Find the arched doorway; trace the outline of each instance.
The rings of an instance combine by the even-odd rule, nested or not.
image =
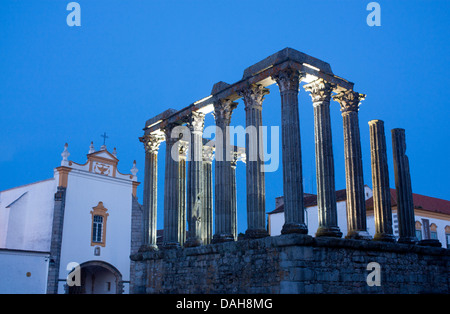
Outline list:
[[[80,264],[80,273],[81,285],[69,287],[68,292],[70,294],[121,294],[123,290],[122,275],[115,267],[108,263],[101,261],[89,261],[84,263]]]

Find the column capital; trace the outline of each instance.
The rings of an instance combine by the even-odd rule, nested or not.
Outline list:
[[[162,128],[163,133],[164,131],[165,140],[167,143],[171,143],[172,144],[179,140],[183,137],[183,134],[181,133],[177,135],[179,136],[172,136],[172,132],[175,127],[176,127],[180,125],[175,123],[170,123]]]
[[[161,134],[148,134],[150,135],[145,135],[139,138],[140,142],[144,143],[144,148],[146,153],[152,153],[157,154],[158,152],[159,147],[162,141],[164,141],[164,136]]]
[[[239,104],[228,99],[220,99],[214,102],[214,112],[213,114],[216,121],[216,125],[222,126],[226,126],[230,125],[232,112],[237,106]]]
[[[280,92],[291,91],[293,91],[298,92],[299,88],[299,84],[302,78],[306,75],[304,72],[300,72],[297,70],[290,68],[286,68],[288,69],[283,70],[272,76],[272,79],[275,80],[280,89]]]
[[[321,78],[318,79],[305,85],[304,86],[305,91],[310,92],[310,95],[314,104],[316,103],[325,102],[329,102],[331,98],[331,94],[336,85],[332,83],[328,82]]]
[[[334,96],[333,95],[333,100],[337,101],[340,105],[341,109],[341,111],[343,114],[347,112],[357,112],[359,109],[360,102],[365,99],[366,95],[365,94],[361,94],[352,90],[347,90],[342,92],[341,92]]]
[[[205,115],[204,113],[196,111],[193,111],[188,118],[187,123],[187,125],[191,132],[198,132],[203,133]]]
[[[258,84],[252,84],[246,88],[241,90],[237,92],[238,95],[243,97],[245,105],[245,109],[257,109],[261,110],[262,108],[262,103],[264,99],[265,95],[269,94],[270,90]]]
[[[187,141],[180,140],[179,143],[179,148],[178,146],[179,154],[179,158],[182,159],[186,159],[187,153],[189,146],[189,142]]]
[[[212,162],[214,155],[214,147],[205,145],[203,147],[203,161],[205,162],[212,163]]]
[[[235,151],[233,153],[232,151],[231,167],[236,168],[237,163],[239,158],[239,152]]]

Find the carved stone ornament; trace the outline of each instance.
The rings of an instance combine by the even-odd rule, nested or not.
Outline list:
[[[334,88],[335,88],[335,84],[331,83],[328,82],[320,78],[304,86],[305,91],[310,92],[310,95],[314,103],[319,102],[323,102],[327,101],[329,102],[331,98],[331,94]]]
[[[348,91],[341,92],[333,97],[333,101],[334,100],[340,103],[341,111],[342,113],[349,112],[357,112],[359,108],[360,102],[361,101],[365,99],[366,95],[355,92],[352,90],[346,90]]]
[[[148,153],[157,153],[160,145],[161,143],[164,139],[164,137],[160,135],[145,135],[139,139],[144,144],[144,148],[147,154]]]
[[[301,80],[305,75],[305,73],[299,71],[291,68],[287,68],[287,69],[281,71],[276,74],[277,75],[272,76],[272,79],[276,81],[280,89],[280,92],[291,91],[293,91],[298,92],[299,88],[299,84]]]
[[[252,108],[261,109],[262,107],[262,103],[264,99],[265,95],[269,94],[270,93],[269,89],[266,88],[261,85],[252,85],[247,88],[239,91],[238,90],[238,95],[243,97],[245,105],[245,109]]]
[[[237,107],[238,103],[232,101],[227,99],[220,99],[214,103],[214,116],[216,121],[216,125],[223,126],[228,126],[230,123],[231,119],[232,111]]]
[[[191,132],[203,132],[205,115],[204,113],[193,111],[195,112],[192,112],[187,122],[187,126],[188,126]]]

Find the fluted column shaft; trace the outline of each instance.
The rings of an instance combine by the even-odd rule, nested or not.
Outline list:
[[[365,199],[362,160],[359,125],[358,110],[360,102],[366,96],[350,90],[334,95],[333,99],[340,103],[343,120],[344,132],[345,167],[346,175],[346,189],[347,199],[346,203],[347,209],[347,222],[348,232],[346,238],[367,239],[371,238],[367,231]]]
[[[374,120],[369,121],[370,135],[371,157],[372,178],[373,196],[374,207],[375,231],[374,240],[380,241],[393,242],[395,241],[395,236],[393,235],[392,220],[391,198],[389,180],[389,175],[387,157],[384,124],[383,120]]]
[[[180,145],[179,138],[175,137],[172,137],[172,133],[173,125],[169,125],[164,130],[166,138],[165,174],[164,191],[164,232],[163,237],[164,239],[163,248],[175,248],[180,246],[180,229],[182,226],[182,217],[180,217],[180,184],[179,153]]]
[[[232,223],[231,221],[232,229],[232,233],[234,240],[237,240],[237,201],[236,180],[236,171],[237,161],[238,157],[236,152],[233,152],[232,156],[231,165],[231,197],[232,201],[231,210],[231,215]]]
[[[203,141],[204,113],[192,112],[188,122],[188,126],[191,134],[189,153],[188,178],[188,182],[187,209],[189,225],[189,237],[186,246],[197,246],[202,244],[202,224],[204,224],[203,195]]]
[[[221,99],[214,103],[214,115],[216,123],[216,140],[215,183],[215,233],[213,237],[213,242],[234,241],[233,231],[232,204],[232,178],[231,157],[229,133],[229,128],[232,112],[238,104],[228,100]]]
[[[179,172],[178,176],[179,180],[179,187],[178,210],[179,221],[178,228],[179,228],[178,235],[179,242],[182,247],[186,241],[186,181],[186,160],[188,148],[189,145],[187,141],[180,141],[179,146],[179,161],[178,166]]]
[[[392,139],[393,158],[394,164],[395,182],[397,197],[397,212],[399,224],[399,237],[398,242],[403,243],[416,243],[418,240],[415,235],[415,221],[414,208],[410,175],[409,162],[406,152],[405,129],[391,129]]]
[[[311,97],[313,101],[314,112],[315,140],[316,170],[317,192],[317,197],[319,226],[315,236],[326,236],[341,237],[342,233],[338,227],[335,186],[334,160],[332,142],[332,137],[330,113],[330,103],[331,95],[334,85],[321,79],[315,81],[304,86],[305,90],[310,92]]]
[[[248,228],[245,233],[247,238],[256,238],[268,236],[265,224],[265,182],[264,163],[263,152],[264,154],[262,127],[262,103],[264,98],[269,92],[269,90],[260,85],[253,85],[238,93],[244,98],[246,117],[246,168],[247,204],[247,224]]]
[[[285,234],[290,233],[307,233],[307,227],[305,223],[305,211],[303,205],[302,159],[301,152],[300,126],[298,104],[298,96],[300,77],[300,73],[296,70],[288,68],[273,76],[279,87],[281,96],[281,112],[282,144],[283,182],[284,204],[284,211],[285,221],[281,233]]]
[[[208,146],[204,146],[203,149],[203,217],[204,217],[202,225],[202,240],[204,244],[210,244],[212,239],[213,225],[213,214],[212,177],[212,167],[213,151],[214,151],[213,147]]]
[[[144,180],[143,203],[143,244],[140,250],[157,249],[157,173],[157,156],[160,143],[164,140],[164,137],[160,135],[146,135],[139,139],[144,143],[145,153],[145,169]]]

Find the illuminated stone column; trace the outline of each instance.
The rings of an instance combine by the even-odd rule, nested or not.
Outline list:
[[[262,127],[262,103],[264,98],[269,92],[269,90],[260,85],[253,85],[248,88],[239,92],[243,99],[245,104],[246,120],[246,170],[247,202],[247,222],[248,228],[245,233],[246,237],[251,238],[258,238],[268,236],[265,224],[265,178],[263,152],[264,154]]]
[[[231,168],[231,197],[232,201],[231,212],[231,219],[232,233],[235,241],[236,239],[237,241],[237,204],[236,183],[236,168],[238,159],[238,155],[237,151],[232,153]]]
[[[163,247],[168,249],[180,247],[180,228],[182,228],[182,224],[183,218],[180,214],[180,161],[179,163],[180,142],[179,138],[174,135],[172,138],[172,131],[175,126],[171,124],[164,128],[164,131],[166,139],[165,174],[164,189],[164,230],[163,239],[164,237]]]
[[[392,220],[391,197],[389,181],[389,175],[386,148],[386,143],[384,126],[384,122],[381,120],[369,120],[370,135],[371,157],[372,179],[374,208],[375,230],[374,240],[390,242],[395,242],[395,237],[393,234]]]
[[[204,180],[203,175],[203,131],[205,114],[197,112],[192,112],[187,125],[189,128],[191,136],[191,145],[189,149],[188,182],[187,209],[189,225],[189,236],[185,246],[198,246],[202,244],[202,226],[205,222],[204,219],[203,200],[204,202],[203,193]]]
[[[344,141],[346,180],[346,189],[347,199],[346,203],[347,209],[347,222],[348,232],[345,238],[364,239],[372,239],[367,231],[365,199],[363,173],[358,112],[360,101],[364,99],[365,95],[357,93],[352,90],[348,90],[340,93],[332,97],[335,101],[339,102],[341,109],[343,119],[344,133]]]
[[[146,135],[140,138],[140,141],[143,142],[145,150],[145,169],[144,180],[143,203],[143,244],[140,250],[148,250],[157,249],[157,173],[157,161],[158,151],[160,144],[164,139],[164,136],[160,134],[154,135]]]
[[[187,141],[180,141],[179,148],[179,161],[178,165],[179,173],[178,177],[179,179],[179,188],[178,209],[179,221],[178,228],[179,226],[178,236],[180,245],[183,246],[186,241],[186,219],[187,221],[186,213],[186,161],[187,153],[189,145]]]
[[[415,218],[411,182],[409,165],[409,161],[406,152],[405,130],[399,128],[391,130],[394,167],[396,192],[397,194],[397,213],[399,224],[399,236],[398,243],[406,243],[415,244],[418,240],[415,235]]]
[[[281,71],[272,77],[277,83],[279,87],[281,96],[281,112],[282,146],[283,182],[284,204],[285,208],[284,212],[285,220],[281,233],[285,234],[290,233],[298,233],[307,234],[307,227],[305,223],[305,212],[303,204],[303,192],[302,163],[298,99],[299,83],[301,79],[300,74],[297,70],[289,68]]]
[[[232,175],[230,143],[229,132],[228,128],[230,124],[232,111],[236,108],[237,103],[223,99],[214,102],[214,115],[216,123],[216,139],[215,143],[216,147],[215,154],[216,161],[215,162],[215,232],[213,239],[213,243],[230,241],[234,241],[233,230],[232,208],[233,204],[232,193]]]
[[[317,197],[319,226],[315,236],[324,236],[341,237],[342,233],[338,227],[335,184],[334,161],[332,142],[332,137],[330,113],[330,104],[331,94],[334,88],[334,84],[329,83],[322,79],[318,79],[304,86],[305,90],[309,92],[313,102],[314,111],[315,139],[316,170],[317,190]]]
[[[210,244],[212,239],[213,225],[213,200],[212,189],[213,191],[212,182],[212,162],[214,154],[214,147],[204,145],[203,148],[203,206],[203,223],[201,224],[202,230],[202,240],[204,244]]]

